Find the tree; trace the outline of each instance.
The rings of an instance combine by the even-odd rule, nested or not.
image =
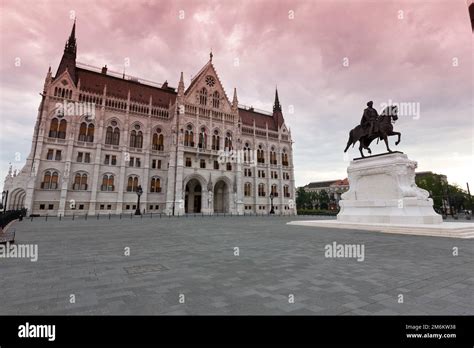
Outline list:
[[[319,194],[319,197],[320,209],[328,209],[329,197],[328,193],[324,190],[321,190]]]

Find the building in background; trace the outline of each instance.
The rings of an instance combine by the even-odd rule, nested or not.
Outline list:
[[[101,70],[76,62],[77,47],[74,24],[54,78],[50,67],[46,77],[29,156],[20,172],[10,170],[5,180],[4,189],[9,192],[8,209],[27,207],[30,214],[89,214],[133,212],[137,207],[137,191],[143,190],[139,209],[175,215],[189,213],[230,213],[237,214],[270,212],[271,194],[276,214],[295,214],[293,157],[291,133],[285,123],[277,91],[272,112],[261,111],[238,104],[237,92],[234,87],[232,101],[228,98],[212,62],[212,52],[209,60],[194,77],[186,89],[182,73],[176,90],[166,83],[158,84],[109,71],[105,65]]]
[[[307,185],[303,187],[304,191],[308,193],[315,193],[314,197],[311,201],[311,208],[313,209],[317,207],[321,209],[327,209],[334,210],[339,209],[339,202],[341,198],[342,193],[346,192],[349,188],[349,184],[347,178],[340,180],[332,180],[326,181],[312,182]]]

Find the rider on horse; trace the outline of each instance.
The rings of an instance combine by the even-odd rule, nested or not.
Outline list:
[[[367,107],[368,106],[364,111],[360,124],[369,137],[373,134],[378,132],[378,118],[379,116],[377,110],[373,108],[373,103],[374,102],[370,101],[367,103]]]

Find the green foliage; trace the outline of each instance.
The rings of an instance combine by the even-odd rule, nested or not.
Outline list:
[[[447,185],[443,181],[441,176],[436,174],[431,174],[416,178],[416,182],[417,186],[430,192],[430,195],[433,200],[435,209],[439,210],[443,210],[443,201],[444,199],[445,208],[449,210],[449,204],[452,206],[453,210],[458,211],[465,209],[472,210],[472,204],[469,195],[457,185]]]

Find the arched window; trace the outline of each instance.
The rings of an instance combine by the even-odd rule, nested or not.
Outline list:
[[[288,158],[288,154],[286,153],[286,149],[284,149],[281,156],[282,158],[282,165],[284,166],[288,166],[289,164]]]
[[[244,158],[244,162],[246,163],[251,161],[251,158],[250,147],[249,143],[245,143],[244,148],[244,154],[243,152]]]
[[[244,196],[251,196],[251,183],[245,183],[244,186]]]
[[[207,135],[205,127],[202,127],[200,132],[199,134],[199,138],[198,147],[202,149],[206,149],[207,147]]]
[[[164,137],[162,133],[161,135],[161,129],[159,128],[158,127],[153,135],[152,142],[152,149],[154,150],[163,151],[164,149]]]
[[[199,94],[199,101],[201,105],[207,105],[207,92],[206,88],[203,87],[200,91]]]
[[[130,134],[130,147],[135,147],[136,139],[137,132],[134,130],[132,130]]]
[[[278,197],[277,185],[275,184],[274,183],[271,187],[271,193],[274,197]]]
[[[214,133],[212,137],[212,150],[219,150],[220,148],[220,138],[218,130],[214,130]]]
[[[161,183],[160,178],[156,177],[154,177],[151,179],[150,192],[154,192],[158,193],[161,192]]]
[[[284,185],[283,189],[284,191],[284,197],[289,198],[290,198],[289,186],[288,185]]]
[[[186,130],[185,133],[184,146],[194,147],[194,138],[193,127],[190,125],[188,125]]]
[[[67,124],[66,120],[62,119],[59,124],[59,126],[57,138],[61,139],[65,139],[66,137]]]
[[[89,142],[93,142],[94,138],[94,132],[95,128],[93,123],[87,124],[86,122],[82,122],[80,126],[79,135],[78,140],[81,141]]]
[[[58,185],[58,172],[54,171],[52,172],[48,170],[44,174],[43,180],[41,183],[41,188],[44,189],[57,189]]]
[[[102,180],[101,191],[114,191],[114,178],[113,174],[104,174]]]
[[[212,96],[212,104],[214,108],[219,108],[220,96],[218,92],[216,91],[215,91]]]
[[[258,196],[260,197],[264,197],[266,196],[265,191],[265,184],[261,183],[258,186]]]
[[[95,128],[94,124],[90,123],[88,126],[87,130],[87,134],[86,141],[89,142],[93,142],[94,140],[94,136]]]
[[[80,126],[79,133],[78,141],[86,141],[87,133],[87,124],[86,122],[82,122]]]
[[[119,145],[120,135],[120,131],[118,127],[115,127],[113,131],[112,140],[112,145]]]
[[[262,164],[265,163],[265,159],[264,152],[262,145],[259,145],[258,149],[257,150],[257,162]]]
[[[50,126],[49,137],[53,138],[57,138],[58,131],[59,125],[59,121],[57,118],[53,118],[51,121]]]
[[[277,155],[275,151],[275,148],[272,146],[270,153],[270,164],[275,165],[277,165]]]
[[[127,192],[135,192],[137,191],[138,183],[138,177],[136,176],[129,176],[127,182]]]
[[[229,132],[226,133],[225,142],[225,150],[230,150],[228,151],[232,150],[232,140],[231,133]]]
[[[87,190],[88,185],[87,184],[87,174],[83,173],[76,173],[74,180],[73,186],[73,190]]]

